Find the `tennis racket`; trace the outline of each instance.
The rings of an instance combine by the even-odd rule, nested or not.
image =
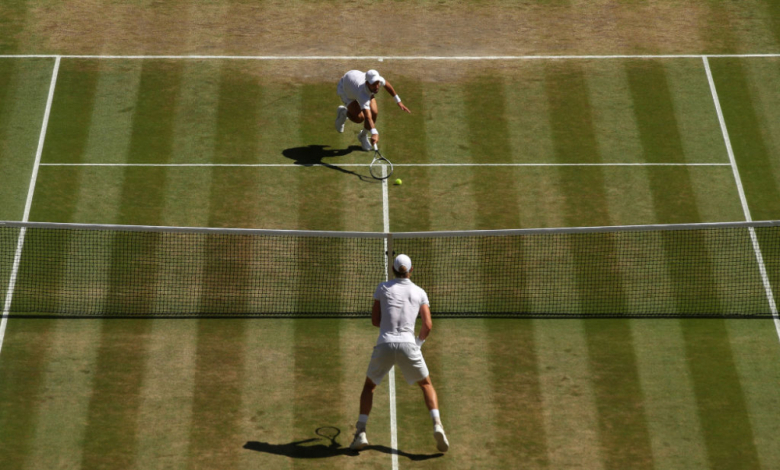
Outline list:
[[[380,180],[384,180],[390,177],[393,173],[393,166],[391,162],[381,154],[376,144],[373,146],[374,150],[374,155],[373,160],[370,166],[370,172],[372,177]]]

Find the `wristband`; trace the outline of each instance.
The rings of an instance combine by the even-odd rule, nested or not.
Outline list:
[[[425,340],[419,338],[419,336],[415,338],[415,342],[418,347],[420,347],[424,344]]]
[[[401,101],[401,100],[400,96],[396,94],[394,97],[397,103],[400,103]]]
[[[372,128],[370,131],[372,135],[378,135],[378,130],[376,128]]]

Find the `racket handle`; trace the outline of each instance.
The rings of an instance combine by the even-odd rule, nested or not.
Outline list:
[[[377,151],[378,149],[378,145],[376,144],[373,145],[373,150]]]

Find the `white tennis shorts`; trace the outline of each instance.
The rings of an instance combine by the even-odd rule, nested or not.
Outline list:
[[[383,343],[375,346],[368,368],[366,375],[378,386],[393,366],[398,366],[408,384],[413,384],[428,377],[429,372],[419,347],[414,343],[402,342],[404,343]]]
[[[349,106],[349,105],[353,100],[347,97],[343,87],[343,79],[339,81],[337,87],[337,93],[338,95],[341,99],[345,106]]]

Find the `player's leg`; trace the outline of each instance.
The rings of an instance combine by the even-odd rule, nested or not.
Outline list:
[[[369,415],[372,407],[374,391],[392,367],[394,362],[394,353],[387,344],[381,344],[375,347],[366,373],[366,378],[360,400],[360,413],[356,427],[355,436],[350,448],[354,450],[360,450],[364,448],[368,445],[366,430]]]
[[[339,80],[337,88],[337,93],[344,104],[338,107],[337,112],[335,123],[335,127],[338,133],[343,133],[347,116],[348,111],[347,106],[350,100],[344,96],[343,84],[343,80]]]
[[[438,410],[438,404],[437,395],[435,389],[432,384],[429,376],[417,382],[422,390],[426,406],[430,411],[434,410]]]
[[[361,393],[360,402],[360,414],[356,426],[356,430],[354,438],[350,448],[353,450],[363,450],[369,443],[367,437],[366,429],[369,415],[372,408],[374,392],[377,386],[369,377],[366,377],[363,389]]]
[[[423,393],[424,399],[434,424],[434,435],[437,445],[438,450],[442,452],[447,452],[449,445],[441,421],[438,406],[438,400],[436,391],[432,384],[427,366],[419,347],[413,343],[399,343],[399,347],[403,353],[397,356],[397,364],[408,384],[418,383]]]
[[[358,123],[358,124],[364,122],[364,119],[362,111],[358,102],[353,100],[347,106],[347,116],[351,122]]]
[[[432,384],[429,376],[424,379],[417,382],[422,390],[425,402],[429,410],[430,415],[433,422],[434,430],[434,437],[436,441],[438,450],[445,453],[449,448],[449,443],[442,424],[438,406],[437,394]]]
[[[374,392],[377,386],[370,378],[366,377],[366,378],[360,400],[360,412],[361,416],[364,415],[367,417],[369,415],[372,408]]]

